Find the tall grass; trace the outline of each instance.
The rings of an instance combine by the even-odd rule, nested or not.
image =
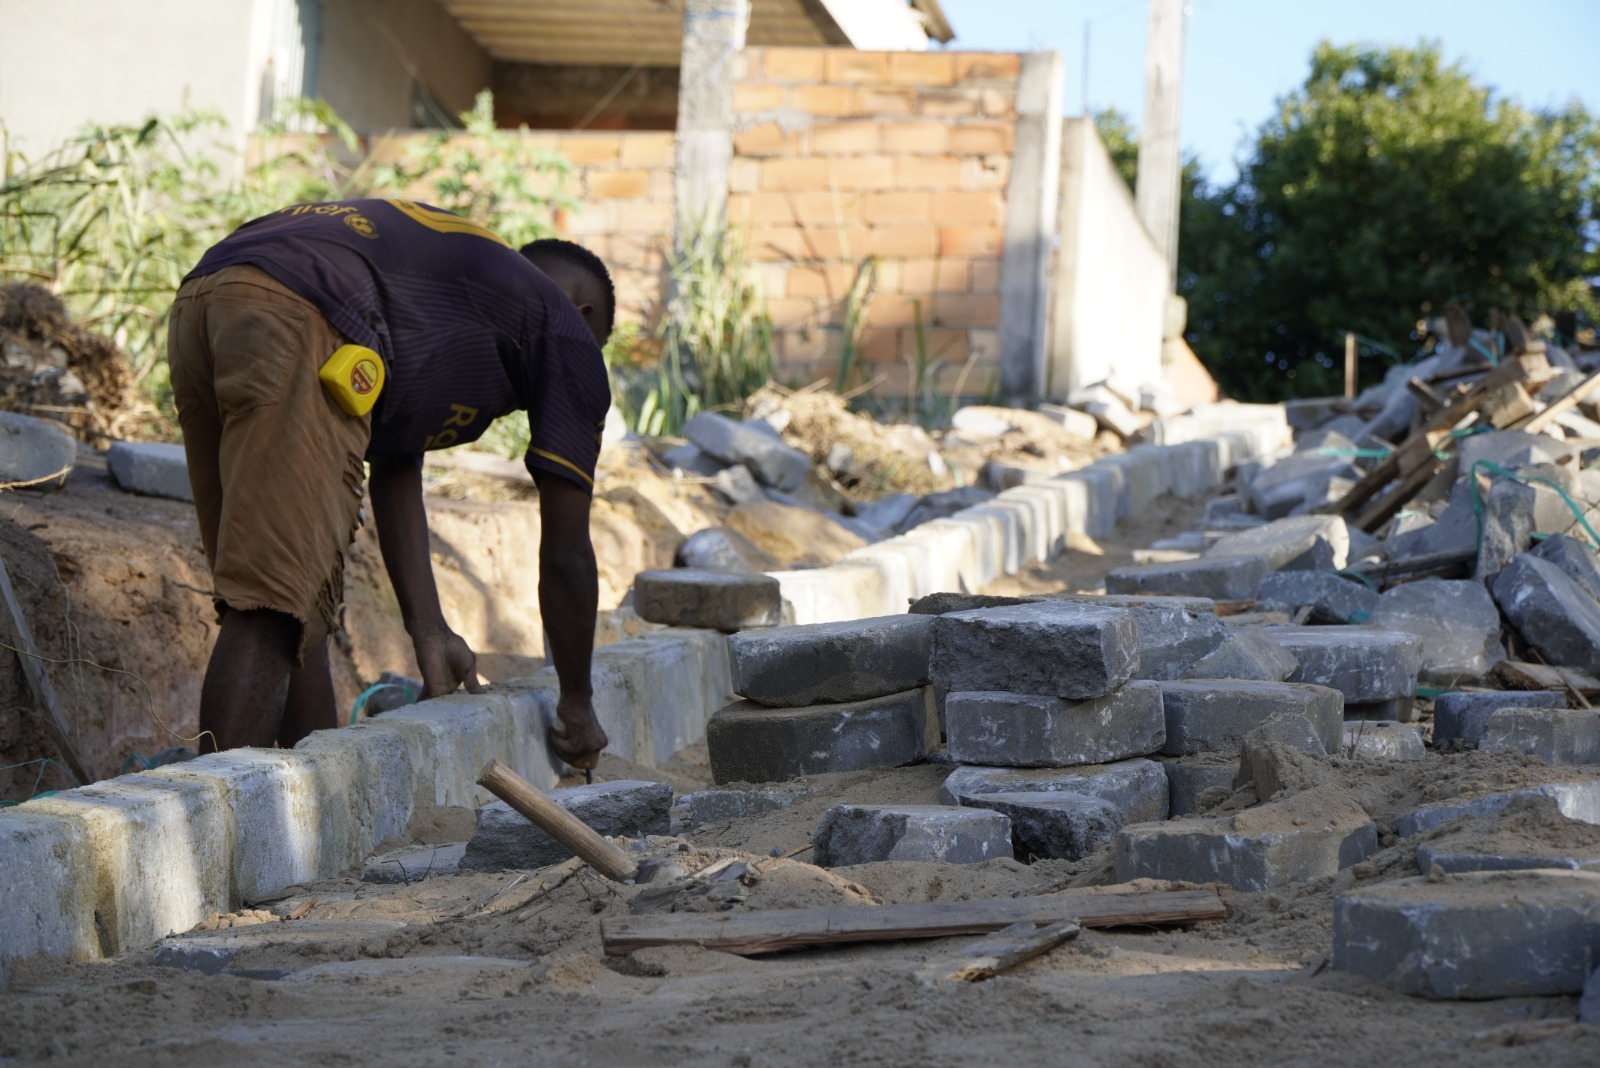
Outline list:
[[[419,195],[467,215],[516,242],[550,234],[552,210],[569,202],[561,187],[568,171],[566,162],[526,142],[525,132],[492,130],[493,98],[483,93],[472,110],[461,115],[467,136],[421,141],[399,164],[379,165],[364,153],[356,136],[324,103],[292,101],[256,139],[259,159],[242,159],[224,120],[211,112],[189,111],[128,126],[91,126],[34,161],[5,145],[0,173],[0,281],[34,281],[61,295],[73,319],[110,337],[129,355],[135,380],[150,400],[171,414],[164,356],[166,322],[178,285],[205,251],[243,223],[288,204],[366,196]],[[289,125],[320,127],[324,136],[292,133]]]
[[[659,331],[660,353],[652,376],[647,373],[622,384],[624,416],[638,432],[648,435],[677,434],[688,420],[701,411],[738,408],[755,391],[772,379],[774,364],[773,329],[763,301],[748,273],[741,236],[723,224],[684,225],[680,248],[670,264],[671,293]]]

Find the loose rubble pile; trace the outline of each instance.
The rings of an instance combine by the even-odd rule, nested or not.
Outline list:
[[[1008,851],[1019,860],[1082,859],[1109,849],[1116,881],[1148,878],[1219,884],[1262,892],[1328,877],[1366,861],[1396,837],[1429,836],[1415,852],[1418,875],[1343,893],[1335,906],[1333,965],[1426,997],[1477,997],[1577,991],[1600,962],[1600,717],[1588,704],[1600,694],[1600,537],[1593,522],[1600,485],[1582,465],[1600,456],[1600,425],[1581,412],[1600,378],[1530,346],[1495,365],[1451,347],[1365,399],[1295,405],[1296,447],[1236,471],[1235,492],[1211,502],[1196,531],[1156,546],[1167,559],[1111,571],[1102,594],[1005,598],[943,593],[914,604],[906,615],[819,626],[743,629],[729,638],[737,701],[710,721],[711,769],[722,788],[685,802],[702,820],[792,805],[806,788],[777,785],[822,773],[933,760],[951,763],[941,805],[836,805],[815,829],[816,859],[825,866],[911,859],[969,864]],[[1517,752],[1572,771],[1566,781],[1438,799],[1381,825],[1327,770],[1329,760],[1418,761],[1437,753]],[[1546,806],[1534,823],[1515,824],[1529,804]],[[1508,820],[1500,846],[1491,821]]]

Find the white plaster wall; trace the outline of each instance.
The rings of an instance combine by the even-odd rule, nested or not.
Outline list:
[[[492,84],[492,59],[435,0],[324,0],[322,52],[318,81],[319,94],[358,132],[378,132],[412,127],[412,89],[415,79],[423,82],[451,117],[471,107],[476,93]]]
[[[171,114],[187,105],[219,111],[237,134],[257,108],[262,70],[260,53],[250,46],[259,8],[276,0],[21,0],[0,0],[0,115],[14,147],[35,158],[88,124],[136,123],[154,113]]]
[[[1162,330],[1168,279],[1166,263],[1137,216],[1132,194],[1115,168],[1090,119],[1065,119],[1063,133],[1059,244],[1053,298],[1053,322],[1044,393],[1061,400],[1073,389],[1108,379],[1134,387],[1161,379]]]
[[[905,0],[820,0],[856,49],[866,51],[923,51],[929,48],[929,38],[918,15]]]

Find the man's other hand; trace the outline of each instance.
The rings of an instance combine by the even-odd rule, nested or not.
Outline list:
[[[454,693],[463,683],[469,693],[484,693],[484,688],[477,676],[475,654],[463,639],[451,630],[422,634],[414,638],[415,652],[424,683],[423,698],[432,698]]]
[[[561,759],[574,768],[581,770],[594,769],[600,754],[608,743],[608,737],[600,726],[593,710],[592,703],[588,698],[563,695],[558,700],[556,711],[558,722],[551,726],[549,740],[551,748]]]

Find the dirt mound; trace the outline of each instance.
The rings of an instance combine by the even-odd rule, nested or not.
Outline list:
[[[0,765],[9,768],[0,772],[0,797],[20,801],[46,789],[68,788],[75,784],[61,763],[62,754],[46,730],[25,677],[20,658],[9,649],[0,649]],[[9,518],[0,517],[0,553],[35,642],[43,655],[62,660],[73,656],[70,601],[45,542]],[[52,666],[46,669],[65,704],[79,696],[78,680],[69,672]],[[0,612],[6,644],[20,645],[8,612]],[[44,757],[57,763],[40,763]]]
[[[137,395],[129,357],[108,337],[71,321],[59,297],[39,286],[21,282],[0,286],[0,409],[56,419],[82,437],[126,436],[136,427],[145,434],[162,428],[160,415]]]
[[[922,428],[907,424],[884,424],[849,411],[846,400],[833,392],[810,389],[793,392],[771,384],[750,397],[746,413],[778,424],[785,441],[810,456],[814,463],[835,469],[841,485],[858,499],[870,499],[896,492],[925,494],[953,488],[955,482],[932,440]],[[841,447],[848,452],[848,459],[839,463],[842,454],[834,452]]]

